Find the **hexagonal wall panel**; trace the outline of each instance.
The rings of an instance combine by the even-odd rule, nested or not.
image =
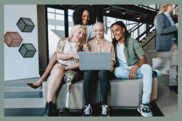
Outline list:
[[[18,22],[17,21],[17,25],[21,32],[31,32],[33,30],[34,26],[35,26],[30,18],[20,18]]]
[[[33,57],[36,51],[35,47],[30,43],[26,43],[22,44],[19,50],[20,53],[24,58],[28,58]]]
[[[19,32],[6,32],[6,34],[4,36],[4,41],[8,47],[18,47],[22,41],[23,40],[19,34],[17,33]]]

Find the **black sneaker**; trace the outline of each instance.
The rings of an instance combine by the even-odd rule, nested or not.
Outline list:
[[[169,86],[170,90],[170,91],[174,91],[174,92],[178,93],[178,86],[176,85],[174,86]]]
[[[70,116],[69,109],[65,107],[64,106],[63,110],[60,110],[58,114],[58,116]]]
[[[86,106],[85,107],[83,113],[82,117],[83,116],[92,116],[92,109],[90,105],[90,104]]]
[[[107,106],[102,106],[101,115],[99,116],[102,116],[109,117],[110,113],[109,107]]]

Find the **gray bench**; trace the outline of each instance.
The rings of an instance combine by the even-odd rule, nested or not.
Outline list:
[[[131,107],[133,108],[138,107],[141,102],[142,98],[143,91],[142,87],[143,83],[143,79],[127,80],[117,79],[108,80],[110,85],[109,88],[108,104],[110,107],[117,108],[121,108],[125,107],[129,108]],[[71,85],[70,104],[70,109],[83,109],[84,107],[85,102],[84,99],[83,84],[83,80],[80,81],[75,83]],[[53,104],[55,105],[56,109],[62,109],[65,107],[66,101],[66,84],[61,84],[60,88],[59,89],[56,94],[55,99],[54,97]],[[101,101],[100,84],[98,80],[97,82],[93,83],[92,87],[92,91],[91,104],[93,105],[101,103]],[[157,99],[157,78],[153,78],[152,91],[150,101]],[[43,100],[44,104],[46,103],[47,95],[47,90],[48,82],[46,81],[47,82],[43,82]]]

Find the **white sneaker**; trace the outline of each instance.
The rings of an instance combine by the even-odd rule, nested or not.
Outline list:
[[[85,107],[83,113],[82,117],[83,116],[92,116],[92,109],[90,105],[90,104],[86,106]]]
[[[110,110],[108,106],[102,106],[102,110],[100,116],[105,116],[109,117],[110,115]]]

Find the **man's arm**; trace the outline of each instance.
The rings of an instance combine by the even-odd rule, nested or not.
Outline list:
[[[140,61],[136,64],[133,66],[141,67],[139,66],[143,66],[142,65],[147,63],[147,59],[146,59],[145,55],[144,55],[140,57]]]
[[[148,63],[147,62],[147,60],[145,56],[146,55],[144,55],[140,57],[140,61],[136,64],[130,69],[127,70],[130,71],[129,76],[128,74],[128,79],[136,79],[137,69],[144,64]]]
[[[142,66],[143,64],[147,63],[147,58],[146,60],[145,54],[142,48],[137,40],[132,41],[135,43],[133,43],[134,47],[133,45],[136,55],[139,57],[140,61],[136,64],[129,70],[130,72],[129,76],[128,74],[128,79],[135,79],[136,77],[136,75],[138,67]]]

